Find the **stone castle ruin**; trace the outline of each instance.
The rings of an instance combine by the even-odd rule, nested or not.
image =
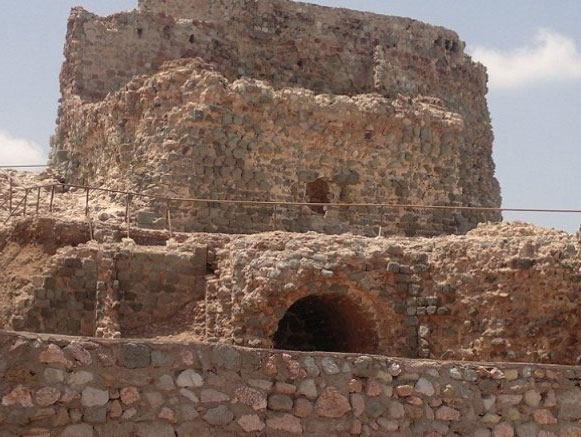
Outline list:
[[[486,72],[463,52],[464,45],[452,31],[411,20],[322,7],[286,1],[145,1],[135,11],[101,18],[80,9],[74,9],[69,24],[61,82],[62,98],[52,160],[63,168],[68,182],[110,186],[152,195],[186,198],[346,204],[407,204],[500,207],[500,196],[491,156],[492,134],[486,101]],[[376,236],[380,225],[388,233],[412,236],[463,233],[484,221],[498,221],[500,217],[496,212],[405,211],[376,208],[293,207],[282,205],[277,210],[279,231],[353,232]],[[175,203],[175,226],[185,231],[238,232],[246,233],[272,230],[273,206],[208,203]],[[164,203],[151,201],[139,218],[144,225],[157,226],[164,218]]]
[[[494,175],[491,126],[486,101],[486,70],[463,52],[464,44],[453,31],[412,20],[280,0],[140,0],[136,10],[102,18],[75,7],[69,20],[61,80],[62,96],[49,164],[65,183],[39,193],[30,215],[10,213],[0,235],[0,345],[0,437],[31,435],[75,437],[118,436],[378,436],[581,437],[581,244],[577,236],[520,223],[500,223],[500,190]],[[80,194],[86,201],[86,217],[73,216]],[[49,194],[50,208],[45,215],[39,199]],[[110,189],[98,195],[85,187]]]

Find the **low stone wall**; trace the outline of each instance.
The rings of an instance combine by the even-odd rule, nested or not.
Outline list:
[[[110,436],[170,437],[177,436],[291,435],[438,436],[451,435],[474,436],[506,436],[573,437],[581,435],[581,367],[420,361],[361,355],[286,352],[193,343],[161,343],[142,341],[108,341],[84,338],[38,336],[0,332],[0,437],[12,437],[26,435],[77,437]]]
[[[186,304],[205,299],[206,279],[207,246],[193,245],[186,250],[179,251],[156,247],[139,247],[132,244],[110,247],[90,243],[74,248],[65,248],[55,255],[49,268],[32,279],[30,305],[25,313],[13,318],[14,329],[31,330],[41,332],[77,335],[119,336],[124,333],[170,318]]]

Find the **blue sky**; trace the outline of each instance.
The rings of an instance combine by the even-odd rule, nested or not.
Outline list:
[[[581,9],[578,0],[433,0],[372,0],[368,1],[340,0],[336,1],[318,0],[318,4],[364,10],[393,15],[406,16],[453,29],[467,42],[467,50],[488,67],[491,81],[488,99],[495,133],[494,154],[505,207],[564,208],[581,209],[581,186],[578,182],[581,169]],[[63,59],[62,52],[69,9],[77,4],[101,15],[134,8],[137,0],[28,0],[24,1],[0,0],[0,161],[0,165],[44,161],[50,136],[53,132],[59,95],[58,76]],[[545,226],[577,231],[581,222],[581,215],[563,215],[528,213],[504,214],[507,220],[520,219]]]

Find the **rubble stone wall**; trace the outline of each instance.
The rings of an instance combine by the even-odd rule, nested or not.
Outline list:
[[[168,320],[185,305],[205,298],[206,248],[202,246],[191,246],[191,251],[176,252],[153,248],[119,247],[114,250],[104,250],[90,243],[76,248],[65,248],[54,256],[50,267],[32,279],[30,303],[24,313],[13,318],[14,329],[51,333],[93,336],[118,336],[122,333],[134,332],[152,323]]]
[[[63,97],[53,149],[53,161],[70,181],[115,187],[163,196],[216,199],[294,202],[382,203],[487,206],[500,206],[500,196],[491,155],[492,135],[486,102],[486,76],[484,68],[463,53],[463,44],[454,32],[408,19],[318,7],[288,1],[264,2],[143,2],[138,10],[102,18],[76,8],[70,18],[61,83]],[[174,203],[174,226],[180,230],[248,233],[276,229],[377,235],[380,228],[386,233],[412,235],[464,233],[479,222],[500,220],[500,214],[388,210],[373,208],[336,209],[280,208],[275,215],[272,207],[196,203]],[[146,227],[163,227],[166,205],[148,200],[140,206],[144,212],[139,223]]]
[[[571,235],[524,225],[483,225],[464,236],[407,239],[284,233],[280,232],[249,236],[217,234],[178,234],[164,246],[142,246],[129,242],[88,243],[62,249],[52,256],[51,267],[32,278],[32,284],[23,288],[28,304],[14,314],[10,328],[29,331],[106,336],[141,337],[189,336],[210,341],[222,341],[243,346],[305,350],[304,345],[320,350],[367,353],[419,358],[535,362],[573,364],[581,362],[580,320],[581,269],[579,241]],[[307,302],[311,310],[301,309],[301,302]],[[315,326],[308,325],[313,319],[322,321]]]
[[[0,436],[7,437],[30,435],[89,437],[100,436],[189,436],[280,435],[446,436],[506,436],[573,437],[581,435],[581,369],[577,367],[518,364],[488,364],[407,360],[365,355],[286,352],[239,348],[234,346],[123,340],[114,341],[69,337],[30,336],[0,331]]]

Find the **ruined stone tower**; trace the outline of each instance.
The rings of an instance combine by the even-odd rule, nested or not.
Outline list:
[[[286,1],[141,0],[137,10],[102,18],[75,8],[69,23],[61,81],[62,97],[57,132],[53,142],[52,162],[63,171],[68,181],[135,191],[156,196],[223,200],[280,202],[275,213],[273,205],[174,202],[174,226],[181,230],[247,233],[274,229],[290,231],[351,232],[375,236],[381,226],[385,233],[428,236],[446,233],[464,233],[482,221],[499,221],[498,213],[392,209],[373,206],[298,206],[285,203],[403,204],[499,207],[500,194],[491,155],[492,135],[486,99],[486,70],[463,52],[464,44],[453,31],[412,20]],[[154,199],[142,203],[138,219],[144,227],[163,226],[165,204]]]
[[[70,17],[61,80],[62,98],[51,161],[68,183],[52,182],[22,189],[21,209],[9,207],[9,225],[0,225],[0,330],[0,383],[0,437],[32,436],[63,437],[358,436],[369,437],[520,436],[581,437],[581,245],[577,236],[520,223],[479,223],[501,219],[492,209],[429,209],[424,206],[500,206],[500,195],[491,156],[492,134],[486,102],[486,69],[470,60],[455,32],[411,20],[315,6],[284,0],[141,0],[137,10],[102,18],[76,7]]]

